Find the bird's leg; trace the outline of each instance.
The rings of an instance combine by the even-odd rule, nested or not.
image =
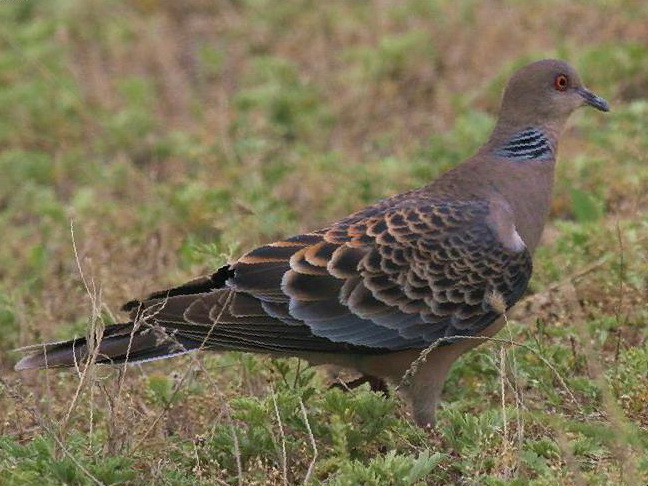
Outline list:
[[[432,428],[436,422],[435,414],[449,370],[456,359],[464,352],[466,348],[474,346],[471,342],[458,344],[436,348],[428,354],[425,360],[418,363],[415,371],[408,379],[401,382],[400,389],[409,399],[412,405],[412,411],[415,420],[418,425],[425,428]]]
[[[406,383],[401,382],[400,388],[412,403],[412,410],[416,423],[422,427],[432,427],[435,423],[435,413],[437,405],[440,400],[445,381],[453,363],[464,353],[485,341],[478,339],[465,339],[451,345],[441,346],[434,349],[427,355],[425,360],[417,364],[416,370]],[[482,331],[480,336],[486,340],[496,334],[504,326],[504,319],[499,319]]]
[[[418,425],[425,428],[434,426],[436,422],[435,414],[438,403],[440,399],[449,366],[442,370],[432,364],[430,366],[419,368],[407,384],[403,384],[400,388],[407,397],[412,405],[412,412],[415,420]]]
[[[385,381],[378,377],[366,374],[354,380],[347,382],[338,382],[333,384],[330,388],[338,388],[346,391],[354,389],[366,383],[368,383],[372,391],[381,393],[388,398],[389,394],[389,390]]]

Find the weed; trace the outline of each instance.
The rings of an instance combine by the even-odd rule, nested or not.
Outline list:
[[[255,244],[321,226],[379,198],[423,184],[471,154],[490,132],[503,83],[515,67],[540,57],[559,56],[574,62],[591,88],[614,101],[609,117],[576,116],[561,147],[550,221],[536,256],[530,294],[511,311],[506,333],[463,356],[450,374],[434,432],[413,428],[402,402],[361,389],[346,394],[328,387],[331,377],[300,362],[234,353],[198,354],[118,370],[96,367],[70,372],[4,374],[0,389],[0,484],[36,484],[309,484],[634,485],[648,482],[648,378],[647,374],[648,168],[646,39],[648,12],[645,2],[528,2],[426,1],[332,2],[246,0],[227,2],[141,0],[134,2],[68,0],[64,2],[0,2],[0,308],[0,363],[7,369],[14,363],[13,348],[35,342],[67,338],[124,318],[117,309],[124,301],[213,270]]]

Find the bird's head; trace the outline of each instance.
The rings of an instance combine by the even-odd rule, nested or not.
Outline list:
[[[584,86],[578,73],[572,66],[563,61],[550,59],[535,62],[521,68],[511,77],[504,92],[500,114],[502,121],[509,123],[535,125],[542,125],[549,124],[561,126],[570,114],[576,109],[585,105],[591,106],[601,111],[609,112],[609,106],[606,101],[589,90]]]

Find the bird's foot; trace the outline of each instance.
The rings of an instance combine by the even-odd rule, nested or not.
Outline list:
[[[363,375],[359,378],[346,382],[339,381],[330,386],[333,388],[337,388],[346,391],[352,390],[366,383],[368,383],[372,391],[382,393],[385,397],[389,397],[390,393],[387,384],[383,379],[369,375]]]

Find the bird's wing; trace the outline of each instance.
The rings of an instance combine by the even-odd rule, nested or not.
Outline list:
[[[201,283],[189,284],[194,291],[182,296],[183,287],[153,297],[169,296],[155,313],[155,320],[186,338],[204,339],[207,344],[219,347],[223,345],[243,349],[344,351],[355,347],[389,351],[425,347],[441,338],[477,334],[495,320],[504,308],[513,305],[524,292],[531,274],[531,257],[515,229],[511,212],[506,204],[478,201],[401,202],[393,207],[360,213],[323,230],[264,245],[246,254],[230,267],[226,267],[201,290]]]
[[[531,274],[531,257],[514,227],[512,212],[506,203],[494,201],[448,201],[422,202],[402,199],[393,204],[382,204],[366,209],[326,229],[261,246],[211,275],[152,295],[142,301],[131,301],[124,307],[131,312],[132,322],[107,327],[99,345],[97,362],[133,362],[162,358],[201,347],[298,355],[305,353],[383,353],[407,349],[422,349],[444,337],[444,345],[461,336],[478,334],[522,296]],[[17,369],[70,366],[85,359],[89,352],[86,337],[65,342],[47,344],[22,350],[31,354],[17,364]]]

